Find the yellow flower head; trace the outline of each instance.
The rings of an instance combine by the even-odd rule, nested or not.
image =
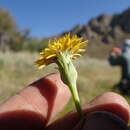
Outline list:
[[[80,100],[78,95],[77,88],[76,84],[77,78],[78,75],[76,70],[71,59],[75,59],[78,57],[76,56],[81,56],[80,53],[85,51],[84,47],[87,45],[88,41],[83,41],[83,39],[78,37],[75,35],[71,37],[70,34],[70,33],[58,39],[56,39],[51,43],[49,42],[48,48],[46,48],[40,52],[40,56],[39,60],[36,61],[37,66],[38,64],[39,69],[43,68],[48,65],[52,63],[56,63],[58,65],[59,73],[60,71],[62,81],[69,87],[72,94],[73,100],[74,100],[77,111],[81,117],[84,117],[84,114],[82,109],[80,105]]]
[[[87,45],[88,41],[83,41],[82,38],[77,37],[77,35],[75,35],[72,37],[71,38],[70,33],[58,39],[56,39],[51,43],[49,42],[48,48],[46,48],[40,52],[40,56],[39,60],[36,61],[36,65],[37,63],[39,69],[43,68],[48,65],[52,63],[55,63],[57,58],[60,53],[68,52],[70,55],[72,59],[76,59],[77,56],[82,56],[78,53],[84,52],[85,50],[86,49],[82,49]]]

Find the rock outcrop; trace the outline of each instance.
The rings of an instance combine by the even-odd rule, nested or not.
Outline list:
[[[72,36],[73,34],[77,34],[79,37],[83,37],[85,39],[86,39],[90,40],[91,44],[90,43],[88,52],[90,56],[99,57],[104,57],[108,56],[108,54],[112,48],[112,47],[119,46],[122,44],[124,39],[129,38],[130,38],[130,8],[128,8],[128,9],[120,14],[116,14],[111,16],[106,14],[103,14],[95,18],[91,19],[88,23],[88,24],[82,26],[80,25],[75,26],[73,29],[67,32],[62,33],[62,35],[67,34],[65,33],[71,32]]]

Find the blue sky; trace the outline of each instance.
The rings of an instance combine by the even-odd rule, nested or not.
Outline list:
[[[130,0],[0,0],[0,7],[5,8],[9,10],[16,20],[17,24],[19,25],[20,29],[28,28],[31,30],[31,34],[32,36],[43,37],[49,36],[56,35],[64,31],[69,30],[78,24],[85,24],[92,18],[99,15],[100,14],[105,13],[109,14],[118,13],[124,10],[129,7],[130,7]]]

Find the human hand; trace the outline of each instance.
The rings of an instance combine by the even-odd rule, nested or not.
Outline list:
[[[113,48],[111,52],[111,56],[112,55],[120,56],[122,54],[122,50],[119,48]]]
[[[109,92],[97,97],[84,107],[84,112],[88,114],[87,115],[84,120],[80,120],[80,118],[76,112],[71,113],[60,119],[54,122],[51,122],[53,117],[62,110],[69,100],[71,96],[69,89],[66,85],[64,85],[60,78],[59,74],[52,74],[39,80],[33,83],[28,87],[24,89],[18,94],[17,95],[12,97],[7,101],[4,104],[0,105],[0,130],[96,130],[93,126],[101,130],[104,130],[104,129],[100,127],[104,126],[105,130],[121,130],[124,126],[129,121],[130,117],[130,109],[128,104],[124,98],[114,93],[110,92]],[[96,112],[96,111],[104,113],[105,117],[103,118],[100,116],[95,116],[94,112]],[[111,117],[111,119],[109,118],[107,117]]]

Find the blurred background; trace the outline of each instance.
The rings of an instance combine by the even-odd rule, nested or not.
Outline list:
[[[119,67],[111,67],[107,61],[109,53],[113,47],[118,47],[122,44],[125,39],[130,38],[130,4],[129,0],[62,0],[38,0],[40,1],[24,0],[21,1],[17,0],[0,0],[0,104],[6,100],[11,96],[15,94],[32,82],[52,72],[56,72],[55,65],[50,65],[46,69],[38,71],[34,65],[34,61],[39,57],[39,51],[43,48],[47,47],[48,40],[57,37],[62,36],[67,33],[70,32],[90,41],[90,43],[87,48],[87,50],[83,57],[73,63],[76,65],[79,75],[77,82],[82,104],[89,102],[91,99],[100,94],[107,91],[114,91],[118,93],[120,92],[117,90],[113,90],[113,86],[119,82],[121,76]],[[74,106],[71,100],[63,112],[64,113],[70,111]],[[128,100],[130,104],[130,99],[129,95],[124,97]]]

